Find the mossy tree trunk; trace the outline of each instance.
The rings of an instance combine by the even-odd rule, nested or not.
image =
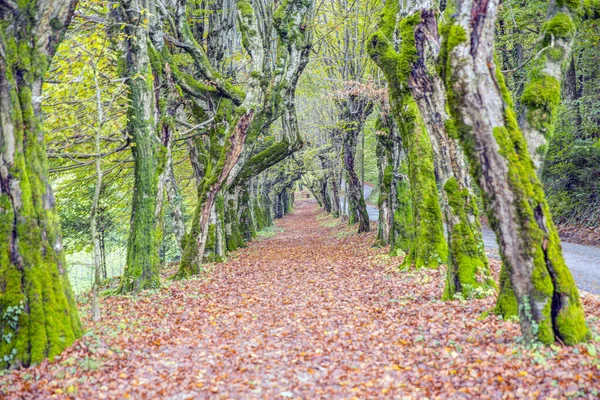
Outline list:
[[[398,180],[396,184],[394,216],[394,228],[393,241],[391,244],[391,253],[395,255],[401,252],[408,253],[414,240],[415,233],[414,216],[410,184],[408,178],[408,172],[407,157],[406,153],[401,146],[397,146],[395,149],[394,161],[398,164],[397,168],[398,172]]]
[[[394,157],[394,148],[397,143],[395,139],[397,128],[392,116],[389,114],[382,112],[376,121],[377,139],[376,151],[379,179],[379,187],[378,208],[379,212],[378,237],[378,241],[384,245],[393,244],[395,231],[394,224],[394,216],[396,201],[397,172],[396,164]]]
[[[457,11],[444,29],[445,37],[442,60],[451,107],[456,119],[459,138],[471,165],[473,175],[482,190],[488,218],[500,245],[500,252],[517,299],[522,334],[526,341],[538,340],[544,343],[553,343],[557,338],[569,345],[579,343],[589,335],[578,291],[572,276],[563,259],[560,241],[524,137],[518,126],[511,99],[500,71],[496,68],[494,56],[494,28],[499,0],[467,0],[458,2]]]
[[[435,179],[433,153],[430,139],[416,103],[409,92],[407,83],[412,69],[412,63],[416,56],[416,50],[413,39],[412,44],[402,45],[399,51],[394,47],[398,14],[400,10],[397,2],[387,2],[377,31],[368,42],[370,56],[385,74],[387,80],[392,112],[398,124],[403,145],[406,149],[413,215],[412,222],[414,226],[412,243],[403,263],[404,266],[427,267],[437,267],[447,259],[447,245],[444,238],[443,221]],[[412,29],[408,20],[405,24],[405,29]]]
[[[529,152],[538,176],[542,177],[542,170],[547,151],[548,143],[553,135],[556,116],[561,100],[561,85],[564,73],[563,68],[571,58],[573,43],[581,20],[595,14],[586,1],[565,1],[549,0],[546,21],[542,28],[540,39],[536,49],[536,57],[533,61],[533,65],[528,71],[526,83],[520,98],[520,103],[522,112],[519,119],[519,125],[527,142]],[[495,312],[505,318],[517,315],[517,304],[504,264],[501,271],[500,291]]]
[[[243,148],[249,126],[254,118],[254,110],[252,109],[235,121],[233,132],[225,138],[225,145],[218,158],[209,164],[209,168],[198,190],[198,202],[195,212],[191,230],[188,236],[179,270],[177,274],[177,278],[183,278],[200,273],[206,244],[209,236],[210,219],[211,211],[214,205],[215,199],[233,168],[238,161]]]
[[[175,122],[177,114],[182,114],[181,97],[177,90],[170,64],[161,56],[166,50],[164,44],[163,17],[154,7],[150,14],[149,55],[154,79],[155,113],[157,132],[164,154],[164,158],[159,160],[159,168],[161,172],[158,179],[158,185],[155,215],[155,225],[158,232],[157,241],[160,246],[164,221],[164,208],[169,204],[174,236],[179,248],[180,256],[184,250],[181,245],[185,231],[185,227],[181,199],[174,174],[173,161],[173,148],[175,137]],[[198,181],[198,172],[194,167],[194,175]]]
[[[431,141],[434,153],[434,164],[436,176],[439,183],[447,231],[448,253],[446,285],[443,298],[451,299],[458,293],[465,297],[483,296],[495,288],[495,283],[489,271],[488,261],[485,252],[477,205],[463,153],[455,139],[449,135],[455,135],[454,124],[447,111],[446,96],[442,80],[436,71],[440,45],[436,15],[432,2],[421,1],[412,14],[404,18],[400,25],[403,54],[411,55],[407,86],[416,103]],[[386,12],[394,11],[386,7]],[[408,51],[408,47],[413,47],[412,51]]]
[[[371,100],[359,96],[349,95],[347,99],[338,100],[338,103],[342,111],[339,124],[340,124],[338,131],[342,138],[342,144],[343,164],[346,175],[346,197],[348,202],[349,216],[349,225],[358,224],[358,233],[368,232],[370,228],[369,218],[366,207],[366,203],[364,199],[362,182],[359,178],[356,171],[355,164],[358,137],[364,128],[364,124],[366,119],[371,113],[373,109],[373,104]]]
[[[82,328],[68,278],[54,196],[48,177],[41,105],[44,76],[71,20],[76,1],[38,1],[28,2],[2,2],[0,8],[0,369],[26,367],[57,355],[82,335]]]
[[[154,80],[150,62],[148,16],[150,12],[149,3],[145,0],[128,0],[122,2],[113,11],[116,20],[124,26],[120,40],[122,76],[126,78],[129,89],[129,103],[127,131],[132,143],[132,152],[134,163],[134,182],[130,228],[127,252],[127,261],[117,293],[127,293],[160,286],[158,247],[160,243],[160,233],[156,223],[159,177],[164,167],[165,152],[157,134],[157,123],[155,116]]]
[[[584,1],[574,1],[550,0],[545,23],[542,28],[540,40],[536,51],[538,55],[528,73],[527,81],[520,99],[522,114],[519,124],[527,142],[531,158],[537,171],[541,170],[547,149],[547,143],[552,134],[556,112],[560,102],[561,94],[561,84],[563,76],[563,66],[571,57],[573,41],[576,34],[579,18],[577,14],[584,11]]]

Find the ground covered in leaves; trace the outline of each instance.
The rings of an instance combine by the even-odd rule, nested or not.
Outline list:
[[[444,271],[398,271],[399,259],[386,256],[386,249],[373,248],[374,234],[355,235],[344,225],[322,214],[314,203],[306,200],[296,205],[296,211],[278,222],[275,236],[255,240],[223,264],[216,265],[202,278],[167,283],[163,290],[146,292],[137,297],[107,297],[102,299],[103,322],[93,325],[87,319],[88,333],[58,359],[27,370],[13,371],[0,376],[0,398],[156,398],[175,399],[198,398],[399,398],[528,398],[597,397],[600,384],[599,344],[592,342],[571,348],[559,346],[526,348],[520,344],[518,324],[483,314],[494,305],[494,299],[442,302]],[[583,294],[588,320],[596,333],[600,328],[600,297]]]

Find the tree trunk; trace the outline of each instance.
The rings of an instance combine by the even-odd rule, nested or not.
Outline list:
[[[518,309],[523,337],[528,341],[537,339],[544,343],[553,343],[557,338],[567,344],[576,344],[585,339],[589,333],[575,282],[563,259],[560,241],[524,137],[518,126],[511,99],[502,75],[495,65],[494,54],[494,27],[499,0],[464,0],[458,2],[457,12],[445,28],[444,68],[447,89],[450,93],[452,111],[456,117],[459,137],[467,155],[474,175],[484,195],[484,202],[490,223],[498,238],[501,254],[519,305]]]
[[[412,69],[408,77],[408,87],[415,100],[432,143],[436,176],[442,190],[441,195],[447,231],[447,238],[449,254],[447,265],[447,279],[443,299],[452,299],[457,292],[466,298],[473,296],[481,297],[495,288],[495,283],[489,271],[488,259],[485,253],[478,210],[463,154],[456,141],[448,135],[453,134],[454,124],[447,112],[446,96],[442,80],[436,72],[436,65],[439,55],[439,38],[436,11],[432,8],[432,3],[427,4],[421,2],[422,9],[407,17],[401,23],[402,40],[403,46],[413,46],[417,56],[412,60]]]
[[[94,76],[95,94],[96,98],[97,118],[95,145],[96,161],[95,159],[96,177],[96,181],[90,214],[90,231],[93,247],[94,275],[94,279],[92,288],[91,317],[94,322],[101,321],[101,314],[98,302],[98,295],[100,282],[102,278],[101,269],[102,257],[99,237],[97,229],[97,216],[103,177],[101,166],[101,158],[100,154],[101,150],[101,133],[104,122],[104,115],[101,97],[101,92],[98,81],[98,73],[95,62],[92,59],[92,65]]]
[[[519,125],[527,142],[530,155],[539,177],[541,177],[548,144],[553,134],[556,114],[561,100],[561,85],[563,78],[563,65],[572,59],[571,53],[574,39],[577,33],[579,17],[576,13],[581,13],[581,2],[574,2],[568,3],[555,0],[550,0],[545,23],[536,52],[536,57],[527,75],[527,81],[519,99],[522,112],[519,116]],[[508,279],[502,280],[495,312],[506,318],[517,315],[516,300]],[[508,277],[507,271],[502,271],[501,276]],[[564,78],[569,79],[568,75]],[[503,264],[502,269],[506,268]]]
[[[132,153],[134,161],[134,182],[130,228],[127,252],[127,262],[117,293],[138,292],[145,289],[160,287],[160,282],[158,249],[160,236],[155,222],[158,194],[159,176],[164,166],[164,154],[156,132],[154,87],[149,55],[149,37],[148,22],[144,23],[140,22],[150,10],[148,0],[125,0],[114,11],[117,21],[124,25],[123,32],[125,36],[120,43],[123,69],[122,74],[127,78],[130,100],[127,129],[132,142]]]
[[[177,277],[184,278],[201,272],[202,260],[208,235],[210,214],[216,197],[239,158],[243,148],[248,128],[254,117],[254,110],[252,109],[235,121],[233,131],[226,140],[227,146],[220,155],[219,160],[215,163],[216,167],[209,176],[205,176],[199,190],[198,203],[192,225],[186,244]]]
[[[436,268],[447,259],[447,246],[444,237],[442,213],[439,203],[434,171],[433,151],[430,140],[416,103],[408,91],[407,84],[412,68],[412,61],[415,57],[414,38],[412,44],[403,45],[399,53],[392,45],[396,28],[399,6],[397,2],[386,2],[386,9],[379,24],[379,29],[368,42],[370,56],[383,71],[388,81],[390,100],[393,114],[399,126],[401,139],[407,155],[410,188],[412,207],[413,239],[408,253],[403,262],[403,266],[428,267]]]
[[[395,181],[397,178],[394,168],[393,149],[394,143],[393,136],[397,130],[395,128],[393,118],[389,115],[383,113],[378,118],[376,125],[377,133],[377,145],[376,149],[379,180],[379,189],[378,207],[379,211],[378,240],[381,244],[386,245],[393,243],[394,231],[394,197],[396,196]]]
[[[0,369],[28,366],[41,362],[45,357],[52,358],[74,342],[83,332],[68,277],[54,197],[48,176],[41,107],[43,79],[58,45],[69,24],[76,1],[3,2],[0,6],[0,118],[0,317]]]
[[[531,158],[537,171],[540,171],[546,152],[548,139],[551,137],[557,108],[560,102],[560,96],[562,76],[562,65],[570,59],[573,40],[577,30],[576,15],[580,7],[580,1],[570,2],[558,0],[550,0],[546,20],[543,28],[541,40],[537,50],[539,54],[528,74],[528,79],[520,99],[523,114],[520,122],[520,126],[527,143]]]
[[[343,165],[346,173],[346,196],[349,206],[349,223],[352,224],[358,223],[358,233],[369,232],[370,226],[369,219],[363,194],[363,187],[355,169],[355,158],[357,147],[358,136],[363,129],[366,118],[372,111],[373,106],[371,102],[365,99],[355,99],[351,96],[349,100],[341,102],[344,104],[344,110],[340,119],[342,123],[340,130],[342,137]]]

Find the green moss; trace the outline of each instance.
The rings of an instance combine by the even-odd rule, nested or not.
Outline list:
[[[149,66],[142,61],[153,58],[146,52],[136,44],[136,36],[132,36],[128,47],[129,55],[122,55],[128,60],[122,73],[126,77],[129,88],[129,103],[127,131],[132,141],[132,151],[134,162],[134,185],[132,203],[132,213],[127,252],[127,261],[117,293],[137,292],[141,290],[160,287],[160,282],[158,248],[161,235],[160,224],[156,224],[156,212],[159,176],[164,166],[166,152],[162,145],[155,139],[157,123],[154,118],[155,110],[153,76]],[[154,67],[159,68],[160,60],[155,59]],[[147,104],[149,98],[151,103]]]
[[[6,33],[7,24],[0,23],[0,35],[5,40],[3,57],[5,93],[8,106],[3,123],[14,128],[5,134],[14,136],[14,161],[4,164],[5,179],[3,186],[10,189],[10,196],[4,191],[0,191],[0,369],[27,366],[41,362],[44,358],[53,358],[82,335],[82,329],[68,279],[62,245],[58,218],[48,177],[45,144],[38,139],[43,136],[41,113],[33,106],[32,87],[41,85],[50,59],[31,43],[28,27],[18,26],[20,39],[12,32]],[[28,12],[35,12],[35,5],[29,10],[20,10],[23,14],[22,21],[29,21]]]
[[[528,107],[527,119],[530,124],[548,134],[552,127],[553,116],[556,112],[556,108],[560,102],[560,82],[555,78],[545,74],[540,74],[531,78],[527,84],[521,97],[521,103]]]
[[[400,22],[399,29],[402,44],[399,54],[391,44],[396,27],[396,20],[399,8],[397,2],[386,2],[378,27],[378,31],[369,39],[368,46],[369,55],[384,73],[388,81],[390,97],[394,116],[398,122],[402,141],[407,153],[412,207],[412,227],[411,232],[412,240],[409,251],[403,262],[403,266],[428,267],[436,267],[444,262],[447,256],[447,245],[444,239],[442,216],[435,180],[433,164],[433,153],[427,132],[423,126],[416,104],[410,95],[407,86],[413,63],[417,60],[414,32],[415,26],[422,20],[419,13],[406,17]],[[407,219],[404,214],[397,222],[404,223]],[[401,238],[398,242],[406,242]]]
[[[523,258],[532,260],[531,291],[519,299],[518,311],[521,318],[528,318],[534,334],[542,343],[553,343],[556,334],[561,340],[569,340],[571,344],[583,340],[588,334],[577,289],[561,254],[559,239],[554,226],[542,188],[529,155],[526,142],[518,126],[512,103],[511,95],[506,86],[500,68],[496,68],[496,80],[504,101],[504,125],[494,128],[494,135],[502,156],[506,159],[508,170],[508,182],[514,197],[513,207],[518,216],[514,226],[523,244],[521,248]],[[482,173],[481,167],[478,163],[477,150],[473,143],[473,132],[462,121],[458,120],[459,136],[472,167],[472,171],[478,181]],[[488,206],[488,218],[494,230],[499,232],[499,222],[489,206],[493,200],[484,194],[484,201]],[[512,276],[512,267],[505,256],[501,253],[506,269],[501,275],[501,288],[506,289],[507,276]],[[510,298],[501,296],[497,309],[514,311],[514,304]],[[526,95],[528,101],[537,101],[531,92]],[[451,74],[447,72],[447,88],[452,89],[452,82],[448,80]],[[458,111],[458,104],[452,100],[451,105],[454,111]],[[556,317],[564,312],[561,318]]]
[[[447,277],[445,290],[443,296],[444,300],[453,299],[457,293],[461,293],[463,298],[478,297],[483,297],[494,292],[496,285],[489,271],[488,261],[485,252],[481,235],[481,227],[478,220],[479,213],[475,199],[466,188],[461,189],[455,178],[451,178],[446,183],[444,187],[448,201],[448,206],[453,215],[458,217],[459,223],[455,224],[452,231],[449,231],[449,257],[447,265]],[[470,216],[474,217],[471,222]]]
[[[543,45],[547,46],[551,44],[552,38],[557,39],[569,39],[573,37],[576,31],[576,26],[571,17],[564,13],[557,13],[553,18],[545,23],[543,29],[544,34]]]
[[[397,71],[398,77],[401,82],[406,84],[413,69],[413,64],[418,61],[418,54],[416,46],[415,33],[415,28],[421,21],[421,14],[418,12],[402,19],[399,25],[399,31],[402,43],[398,59]]]
[[[434,172],[433,153],[429,137],[418,113],[417,107],[411,97],[405,97],[406,111],[399,118],[404,145],[407,147],[408,164],[414,229],[414,237],[408,253],[403,262],[404,267],[413,265],[417,268],[427,267],[434,268],[444,263],[448,255],[447,244],[444,237],[443,222]],[[405,130],[415,129],[411,132]]]
[[[238,1],[237,2],[237,7],[242,17],[246,18],[250,18],[253,17],[254,13],[253,9],[250,2],[247,0],[240,0]]]
[[[518,317],[519,312],[518,305],[510,280],[509,274],[504,263],[501,268],[499,282],[500,291],[496,303],[494,310],[494,313],[501,316],[506,320],[510,319],[512,317]]]

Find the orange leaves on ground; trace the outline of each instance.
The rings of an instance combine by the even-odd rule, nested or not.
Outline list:
[[[494,299],[440,302],[445,277],[443,270],[397,271],[400,259],[387,257],[386,250],[373,248],[374,234],[353,235],[320,214],[315,204],[307,202],[297,205],[297,211],[277,223],[284,231],[272,238],[256,240],[227,263],[216,265],[209,276],[180,282],[168,282],[162,290],[133,297],[102,298],[104,322],[88,328],[88,334],[55,360],[33,368],[0,375],[0,398],[257,398],[358,398],[454,398],[458,397],[489,398],[511,397],[532,398],[597,396],[600,380],[597,342],[570,348],[559,346],[526,349],[517,343],[519,325],[493,316],[479,317],[494,306]],[[597,296],[583,295],[583,302],[594,332],[600,332],[600,301]],[[491,262],[497,273],[498,262]]]

